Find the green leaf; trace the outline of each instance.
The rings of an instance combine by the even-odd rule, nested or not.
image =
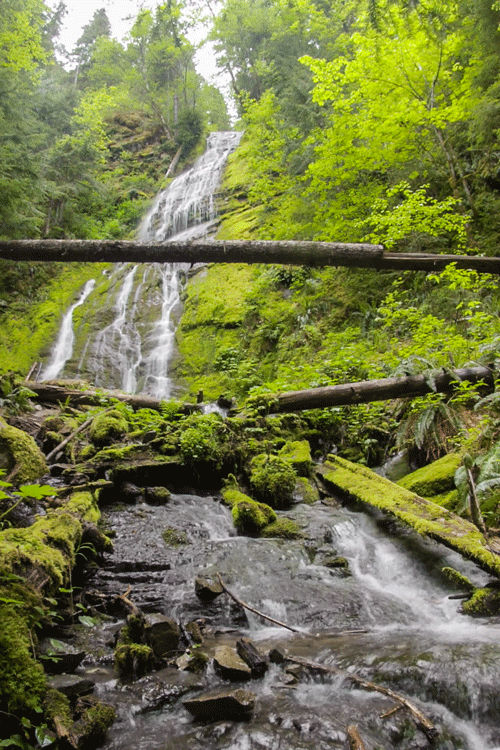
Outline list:
[[[94,627],[97,623],[96,619],[86,615],[80,615],[78,618],[79,622],[85,626],[86,627]]]

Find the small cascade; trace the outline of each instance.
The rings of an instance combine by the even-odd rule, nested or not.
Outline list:
[[[41,382],[57,378],[62,372],[66,363],[72,357],[75,336],[73,330],[73,313],[76,308],[83,305],[95,286],[95,279],[90,279],[85,285],[77,301],[68,310],[64,315],[61,327],[48,364],[44,369],[40,377]]]
[[[188,266],[180,263],[142,265],[118,264],[110,276],[104,277],[95,295],[91,295],[92,287],[85,288],[85,294],[66,314],[51,361],[41,375],[44,380],[60,376],[85,378],[100,388],[121,390],[128,393],[144,393],[159,399],[171,399],[174,388],[168,373],[175,350],[175,330],[181,313],[180,286]],[[216,194],[228,155],[238,146],[242,133],[228,131],[209,134],[206,152],[197,159],[191,168],[177,177],[158,195],[152,208],[139,229],[138,238],[145,243],[195,239],[215,232]],[[73,330],[72,311],[88,299],[81,332]]]

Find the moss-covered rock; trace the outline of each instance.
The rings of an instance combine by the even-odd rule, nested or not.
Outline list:
[[[310,480],[304,477],[297,477],[294,493],[294,500],[308,504],[313,504],[320,499],[319,491],[316,485]]]
[[[166,545],[172,547],[176,547],[184,545],[188,543],[188,537],[185,531],[177,529],[173,527],[166,527],[162,533],[162,537]]]
[[[16,483],[21,484],[35,480],[45,475],[48,471],[46,460],[32,437],[24,432],[7,424],[0,417],[0,468],[7,472]]]
[[[121,439],[128,431],[128,422],[120,411],[116,410],[106,411],[100,413],[94,418],[90,427],[90,437],[93,443],[98,446],[104,446],[109,445],[116,440]]]
[[[259,499],[268,503],[275,508],[282,508],[287,506],[292,500],[297,478],[296,474],[290,463],[281,457],[264,454],[260,454],[251,461],[250,482]]]
[[[237,529],[244,534],[255,535],[259,533],[262,529],[270,523],[276,520],[276,515],[273,509],[269,506],[246,497],[246,499],[240,500],[233,505],[232,510],[232,515],[233,521]]]
[[[312,462],[310,446],[307,440],[293,441],[286,442],[279,452],[279,456],[283,458],[292,465],[297,475],[303,477],[309,477],[311,473]]]
[[[398,481],[399,485],[425,498],[432,498],[451,491],[455,489],[455,474],[462,461],[462,453],[450,453],[440,459],[411,473]]]
[[[500,590],[486,587],[475,589],[472,597],[462,604],[462,611],[466,614],[480,617],[496,615],[500,614]]]
[[[298,539],[304,536],[298,524],[294,520],[281,517],[268,524],[261,530],[261,537],[270,538]]]
[[[126,679],[133,679],[147,674],[153,668],[153,652],[150,646],[142,644],[130,643],[121,643],[115,650],[115,666],[119,676]]]
[[[77,706],[77,711],[81,714],[79,719],[72,726],[71,734],[77,738],[77,746],[78,750],[91,750],[104,744],[106,737],[107,731],[114,721],[116,717],[116,710],[110,705],[106,704],[91,696],[79,699]]]

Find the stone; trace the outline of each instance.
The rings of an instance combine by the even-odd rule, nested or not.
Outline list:
[[[146,614],[145,637],[146,641],[151,648],[155,657],[159,659],[177,650],[179,646],[180,629],[177,623],[172,619],[158,613]]]
[[[159,486],[160,487],[146,487],[145,492],[145,497],[148,504],[157,506],[164,505],[168,503],[171,497],[171,493],[167,488]]]
[[[213,660],[215,671],[224,679],[235,681],[247,680],[251,678],[252,672],[250,668],[241,658],[234,649],[228,646],[221,646],[215,649]]]
[[[86,652],[77,650],[73,645],[51,638],[47,638],[40,642],[40,652],[45,672],[52,674],[73,673],[83,660]]]
[[[199,599],[203,601],[211,601],[223,593],[222,585],[217,581],[202,577],[198,577],[195,581],[195,592]]]
[[[254,710],[255,704],[255,694],[247,690],[241,689],[235,690],[222,690],[206,692],[194,698],[183,701],[183,704],[190,713],[197,718],[208,721],[217,721],[229,719],[234,720],[241,720],[248,719]]]
[[[82,696],[91,694],[94,689],[94,681],[75,675],[62,674],[52,677],[48,682],[49,686],[65,695],[70,701],[75,700]]]

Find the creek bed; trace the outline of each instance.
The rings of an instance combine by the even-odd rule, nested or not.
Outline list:
[[[434,748],[474,750],[500,749],[500,637],[500,618],[474,619],[460,613],[460,603],[448,597],[455,592],[440,570],[451,565],[482,586],[489,577],[455,553],[377,514],[340,506],[335,502],[298,505],[285,514],[299,523],[304,533],[304,540],[259,539],[236,535],[229,512],[216,498],[174,493],[166,506],[137,505],[107,510],[107,521],[115,532],[115,552],[107,557],[91,585],[109,595],[120,595],[130,587],[129,598],[145,612],[160,612],[183,624],[196,620],[202,624],[207,654],[222,644],[234,645],[241,636],[249,638],[264,652],[276,647],[290,655],[334,666],[390,688],[413,701],[442,732]],[[243,750],[317,748],[346,748],[346,727],[355,724],[368,749],[429,747],[428,739],[402,710],[381,719],[395,704],[386,696],[351,687],[338,676],[303,670],[294,683],[281,666],[272,665],[265,676],[243,684],[257,695],[252,719],[244,722],[218,721],[205,724],[192,718],[181,701],[214,686],[236,687],[217,676],[211,663],[202,675],[167,667],[131,684],[121,683],[108,665],[111,652],[104,635],[95,635],[101,649],[88,657],[83,671],[95,680],[99,697],[117,706],[118,719],[109,733],[108,750],[143,750],[215,748]],[[301,631],[296,633],[271,625],[224,595],[207,604],[196,597],[194,583],[197,576],[214,576],[218,572],[241,601]],[[179,533],[179,546],[167,546],[162,534],[167,527]],[[347,559],[348,569],[327,567],[334,555]],[[151,704],[150,696],[157,693],[162,699]],[[338,635],[350,630],[367,631]]]

